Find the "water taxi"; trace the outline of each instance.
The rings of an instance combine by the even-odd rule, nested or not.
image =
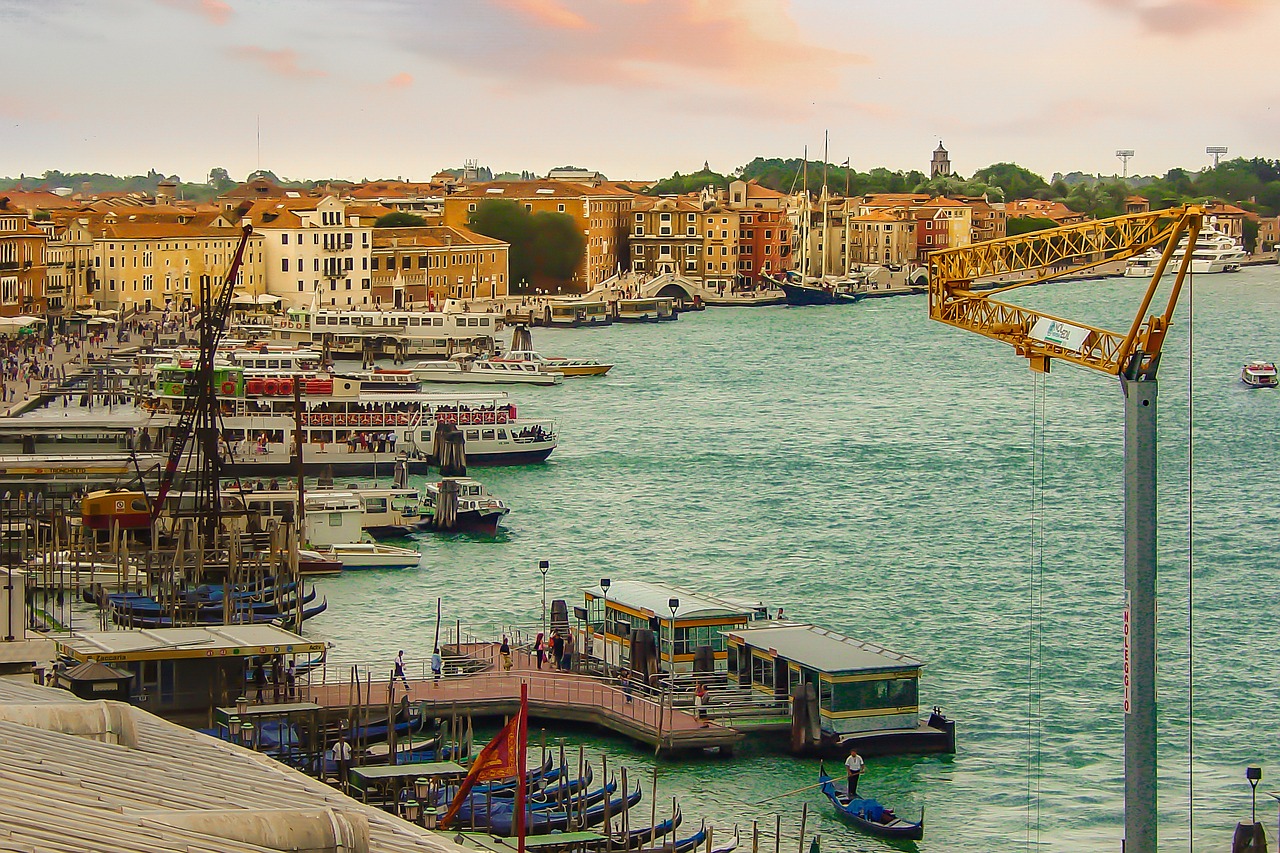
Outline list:
[[[542,319],[544,325],[550,327],[575,328],[586,326],[602,326],[609,325],[613,322],[608,303],[602,300],[578,299],[553,300],[545,307]]]
[[[1242,367],[1241,376],[1241,381],[1248,386],[1254,388],[1267,388],[1276,387],[1280,382],[1275,363],[1263,361],[1254,361]]]
[[[575,359],[560,357],[548,357],[531,350],[513,350],[500,357],[489,359],[492,361],[502,363],[519,363],[536,365],[542,370],[558,372],[566,377],[607,374],[614,365],[587,359]]]
[[[427,360],[418,362],[407,372],[420,382],[451,384],[510,384],[546,386],[560,384],[565,375],[557,371],[541,370],[539,364],[480,358],[469,355],[458,355],[446,361]]]
[[[510,511],[503,501],[489,494],[484,485],[469,477],[447,477],[440,481],[427,484],[424,490],[424,502],[434,517],[434,525],[439,529],[452,529],[494,535],[501,521]],[[450,493],[456,495],[456,506],[447,511],[442,508]]]

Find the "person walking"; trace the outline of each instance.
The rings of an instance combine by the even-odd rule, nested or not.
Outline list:
[[[431,660],[431,668],[433,676],[433,685],[438,687],[442,675],[443,667],[443,662],[440,650],[437,646],[433,652]]]
[[[404,651],[400,650],[395,658],[393,666],[393,673],[391,683],[392,689],[394,690],[396,679],[400,679],[408,693],[409,689],[409,684],[405,673],[404,658],[403,659]]]
[[[844,762],[847,772],[847,781],[848,797],[850,801],[857,797],[857,787],[859,778],[865,768],[865,762],[854,747],[851,746],[849,755]]]
[[[534,649],[537,667],[541,671],[546,655],[544,636],[543,632],[539,632],[536,637],[535,642]]]
[[[632,695],[633,685],[631,677],[631,670],[628,668],[623,670],[620,679],[626,703],[630,704],[632,701]]]
[[[510,671],[513,666],[510,644],[507,635],[503,634],[500,651],[504,671]]]
[[[337,764],[339,781],[345,790],[347,784],[352,756],[352,749],[347,740],[345,733],[342,733],[333,748],[333,758]]]

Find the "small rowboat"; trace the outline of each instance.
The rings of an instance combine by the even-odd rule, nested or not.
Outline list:
[[[891,809],[887,809],[874,799],[866,798],[856,798],[850,801],[838,791],[834,782],[824,771],[820,771],[821,789],[836,809],[838,816],[867,833],[886,838],[920,840],[923,834],[924,818],[923,809],[919,823],[911,823],[896,816]]]

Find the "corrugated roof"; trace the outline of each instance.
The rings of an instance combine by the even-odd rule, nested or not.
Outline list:
[[[84,632],[57,639],[59,650],[79,659],[118,660],[162,657],[166,658],[270,654],[323,650],[324,646],[271,624],[227,625],[98,632]]]
[[[753,648],[775,652],[778,657],[827,673],[913,669],[923,666],[921,661],[874,644],[856,640],[830,630],[806,624],[772,623],[765,626],[725,632],[728,637],[737,639]]]
[[[315,819],[297,822],[313,827],[330,815],[330,822],[355,828],[367,823],[368,850],[380,853],[419,851],[459,853],[459,846],[354,800],[267,757],[178,726],[121,703],[106,702],[82,703],[86,709],[99,708],[127,716],[134,738],[132,747],[114,742],[110,732],[85,737],[4,720],[6,706],[14,708],[18,719],[27,708],[80,702],[68,692],[0,678],[0,737],[5,744],[5,761],[0,763],[0,846],[7,850],[89,850],[105,853],[278,853],[280,846],[269,847],[235,838],[254,835],[254,818],[275,829],[291,816],[313,814]],[[343,849],[358,850],[362,843]]]
[[[607,596],[610,602],[618,602],[633,609],[647,612],[669,620],[671,612],[668,605],[671,598],[678,598],[681,602],[676,615],[677,621],[685,619],[742,616],[742,621],[746,621],[751,610],[743,605],[707,594],[698,593],[679,587],[634,580],[613,580]],[[598,586],[594,588],[584,588],[584,594],[596,598],[604,597]]]

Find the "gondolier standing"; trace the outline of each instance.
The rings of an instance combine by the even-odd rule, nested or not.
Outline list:
[[[845,764],[847,772],[847,777],[848,796],[851,801],[857,797],[857,790],[858,780],[865,767],[865,761],[858,753],[854,747],[851,747],[849,755],[846,759]]]

